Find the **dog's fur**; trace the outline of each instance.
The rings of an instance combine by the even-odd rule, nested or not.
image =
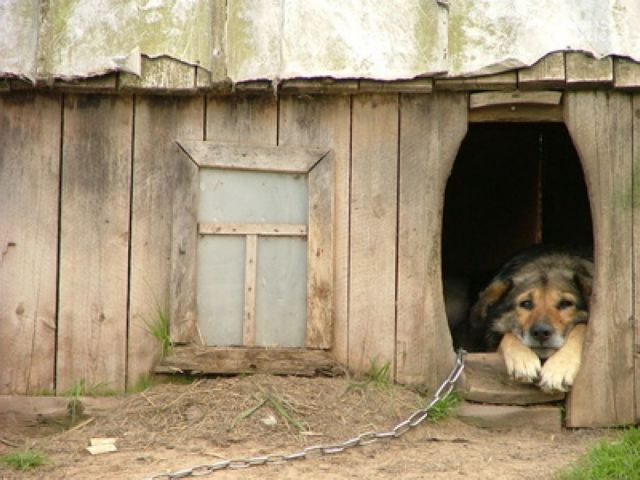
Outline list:
[[[567,391],[573,383],[580,365],[593,280],[593,262],[584,256],[564,252],[535,249],[516,256],[507,263],[481,293],[471,311],[470,318],[472,325],[488,325],[492,331],[502,336],[499,347],[509,374],[516,380],[526,383],[536,383],[546,392]]]

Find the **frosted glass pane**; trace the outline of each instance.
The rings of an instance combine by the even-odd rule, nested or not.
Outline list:
[[[261,237],[258,241],[256,305],[256,341],[257,345],[292,347],[304,345],[306,322],[306,304],[307,284],[306,280],[307,246],[306,239],[292,237],[286,238]]]
[[[204,236],[199,239],[198,248],[198,273],[197,284],[198,320],[201,332],[207,345],[241,345],[243,336],[244,280],[245,246],[245,238],[237,236]]]
[[[307,175],[267,172],[240,171],[216,169],[200,169],[199,222],[251,223],[294,223],[303,224],[307,222],[308,211],[307,198]]]

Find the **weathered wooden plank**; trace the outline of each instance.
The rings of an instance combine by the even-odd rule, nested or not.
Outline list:
[[[392,365],[391,372],[395,371],[395,316],[397,196],[398,140],[398,95],[362,95],[353,99],[352,126],[352,170],[350,284],[349,321],[349,366],[362,372],[370,367],[372,360],[379,365],[389,361]]]
[[[558,433],[562,431],[562,417],[560,408],[551,406],[536,406],[530,407],[499,405],[464,404],[457,409],[455,413],[456,417],[464,422],[481,428],[498,429],[511,429],[540,431]]]
[[[416,79],[407,80],[387,81],[359,80],[359,91],[362,93],[431,93],[433,90],[433,79],[429,78],[420,78]]]
[[[0,426],[10,425],[13,429],[20,426],[31,426],[44,420],[51,420],[69,417],[70,413],[69,405],[72,400],[68,397],[60,396],[32,396],[0,395]],[[94,417],[104,416],[121,406],[123,399],[115,397],[83,397],[76,398],[76,411]]]
[[[54,88],[67,92],[98,93],[116,92],[117,88],[118,73],[113,73],[105,75],[80,80],[68,81],[56,80],[53,85]]]
[[[567,425],[588,427],[627,424],[635,421],[634,405],[633,349],[634,345],[632,274],[632,153],[632,112],[631,97],[622,93],[600,92],[567,92],[565,100],[565,121],[582,163],[589,192],[594,227],[595,253],[595,275],[589,327],[584,347],[583,362],[568,400]]]
[[[299,147],[265,146],[241,144],[224,144],[213,142],[193,141],[185,140],[180,142],[181,146],[199,167],[212,167],[226,169],[264,171],[276,171],[292,173],[306,173],[327,154],[327,149]]]
[[[599,60],[593,58],[585,54],[576,52],[568,52],[565,57],[566,61],[566,80],[568,85],[574,86],[591,87],[601,85],[610,85],[613,81],[613,66],[611,57],[607,57]]]
[[[198,238],[197,234],[199,178],[197,166],[185,155],[181,155],[173,165],[175,173],[175,180],[172,205],[171,254],[170,283],[169,287],[170,309],[170,334],[173,341],[179,343],[188,343],[201,340],[197,316],[197,258]]]
[[[517,76],[515,71],[491,75],[466,78],[435,78],[435,90],[461,91],[480,90],[502,90],[515,89],[517,85]]]
[[[613,66],[614,70],[614,87],[622,89],[628,88],[629,89],[636,89],[640,88],[640,64],[630,60],[622,58],[615,58]]]
[[[330,348],[332,344],[334,300],[333,296],[334,286],[334,191],[333,184],[335,176],[333,161],[330,153],[309,172],[308,185],[309,192],[308,207],[308,226],[309,233],[307,239],[307,317],[305,345],[314,348]]]
[[[218,235],[251,235],[274,236],[307,236],[307,224],[298,225],[294,224],[231,224],[221,223],[199,222],[198,233],[201,235],[213,234]]]
[[[633,266],[633,289],[635,330],[634,349],[635,411],[636,423],[640,422],[640,329],[638,325],[638,317],[640,310],[640,253],[636,246],[640,245],[640,124],[637,120],[640,116],[640,94],[637,93],[632,96],[634,118],[632,138],[633,152],[632,177],[633,175],[633,243],[634,247]]]
[[[326,351],[298,348],[283,348],[205,347],[191,346],[189,347],[177,347],[171,355],[162,360],[161,364],[154,370],[158,373],[225,374],[239,374],[251,372],[269,373],[279,375],[291,375],[312,376],[319,373],[334,375],[345,371]]]
[[[330,78],[324,78],[322,79],[296,79],[283,81],[278,92],[284,95],[291,94],[349,94],[358,92],[358,80],[338,80]]]
[[[464,93],[436,93],[431,96],[403,95],[401,100],[399,224],[398,234],[397,381],[404,383],[425,383],[433,389],[448,372],[453,364],[454,354],[444,309],[441,275],[441,221],[446,183],[459,148],[467,129],[467,99]]]
[[[562,87],[565,83],[565,60],[563,52],[555,52],[544,57],[531,67],[518,70],[518,85],[521,89],[544,88]]]
[[[64,391],[83,378],[89,385],[103,383],[116,390],[124,389],[125,384],[129,238],[131,152],[133,112],[132,98],[123,96],[67,96],[64,103],[64,129],[62,183],[60,267],[57,369],[57,390]]]
[[[119,88],[123,90],[140,90],[171,93],[178,91],[196,92],[196,67],[169,57],[150,58],[142,57],[141,77],[127,73],[120,73],[119,80]]]
[[[257,273],[257,235],[251,234],[246,236],[245,243],[245,269],[244,292],[243,334],[243,345],[248,346],[254,346],[256,342],[256,295]]]
[[[470,94],[470,110],[492,106],[505,105],[520,105],[524,104],[545,105],[558,105],[562,97],[562,92],[550,91],[522,92],[518,90],[508,92],[480,92]]]
[[[332,149],[331,158],[333,165],[332,181],[334,182],[334,233],[333,315],[332,324],[327,328],[333,331],[328,339],[318,336],[317,345],[332,345],[332,353],[338,361],[346,363],[348,354],[348,288],[349,248],[349,208],[351,100],[346,96],[314,97],[309,96],[299,97],[289,96],[280,99],[280,122],[279,135],[281,144],[308,145],[318,145]],[[307,344],[312,342],[307,338]]]
[[[140,376],[150,371],[159,354],[158,343],[150,334],[148,325],[158,321],[161,315],[168,317],[171,324],[185,320],[184,314],[172,313],[171,304],[179,301],[170,292],[172,264],[173,200],[177,186],[177,174],[180,161],[189,162],[175,143],[175,138],[202,138],[204,106],[201,98],[146,96],[138,96],[136,100],[131,229],[131,267],[128,344],[128,386],[134,385]],[[183,290],[181,296],[187,295],[188,290]],[[171,325],[174,331],[178,330],[175,325]]]
[[[563,122],[563,110],[561,105],[501,105],[497,106],[473,109],[469,113],[468,122]]]
[[[523,384],[509,378],[502,355],[498,353],[468,353],[464,357],[465,366],[460,387],[458,391],[465,400],[483,403],[513,405],[526,405],[561,401],[566,395],[562,392],[547,394],[533,384]]]
[[[0,97],[0,192],[0,203],[2,210],[0,217],[0,363],[0,392],[26,394],[54,387],[56,316],[56,292],[61,120],[61,96],[20,94]]]

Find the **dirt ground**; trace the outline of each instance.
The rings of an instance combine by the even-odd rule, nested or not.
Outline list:
[[[425,399],[405,388],[354,387],[355,383],[346,378],[300,378],[257,375],[252,376],[206,379],[187,385],[163,384],[125,398],[121,407],[74,430],[51,433],[51,425],[17,429],[2,427],[0,437],[9,442],[38,448],[48,455],[50,463],[27,473],[18,473],[0,464],[0,479],[145,479],[153,475],[226,459],[280,453],[287,454],[315,444],[329,444],[348,439],[370,430],[388,430],[425,403]],[[425,422],[399,439],[382,441],[335,455],[238,470],[219,471],[203,478],[236,479],[287,479],[310,478],[337,479],[368,478],[437,479],[550,479],[560,468],[576,459],[599,439],[611,434],[605,430],[578,430],[552,434],[528,430],[490,431],[466,425],[454,417],[434,423]],[[85,449],[92,437],[115,437],[118,451],[92,457]],[[0,454],[10,453],[14,449],[0,442]]]

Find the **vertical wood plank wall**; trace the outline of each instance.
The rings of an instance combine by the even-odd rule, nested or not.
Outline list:
[[[0,393],[30,393],[53,388],[61,393],[79,380],[117,390],[133,385],[157,359],[158,346],[145,327],[163,310],[172,315],[172,337],[182,341],[196,340],[194,302],[195,210],[177,211],[174,195],[196,198],[195,170],[173,143],[178,137],[250,144],[321,146],[333,149],[335,197],[334,331],[331,350],[338,360],[365,371],[373,360],[391,362],[397,381],[436,383],[451,363],[450,336],[445,322],[439,276],[440,225],[445,182],[466,129],[466,93],[436,93],[430,94],[370,94],[323,96],[293,96],[181,97],[13,94],[0,95],[0,388]],[[640,336],[632,321],[640,306],[638,288],[640,225],[638,210],[640,142],[640,97],[620,92],[566,92],[565,107],[568,128],[584,164],[597,236],[597,292],[607,292],[611,299],[596,293],[587,349],[598,354],[587,357],[574,391],[594,393],[573,395],[568,405],[571,425],[600,425],[633,422],[640,412],[640,365],[634,354],[640,344]]]
[[[133,102],[131,97],[118,96],[70,95],[65,97],[62,158],[61,228],[57,361],[56,383],[58,391],[64,391],[82,379],[89,385],[101,384],[118,391],[125,387],[129,245],[131,151],[133,116]]]
[[[0,96],[0,393],[33,393],[54,388],[58,227],[59,167],[61,128],[61,96],[22,94],[12,97]]]
[[[589,193],[595,236],[595,270],[594,293],[591,304],[589,329],[585,343],[586,354],[567,404],[568,426],[597,426],[626,424],[634,422],[634,340],[632,275],[633,256],[632,205],[633,195],[632,162],[632,96],[622,93],[600,92],[567,92],[565,100],[565,122],[581,159]]]

